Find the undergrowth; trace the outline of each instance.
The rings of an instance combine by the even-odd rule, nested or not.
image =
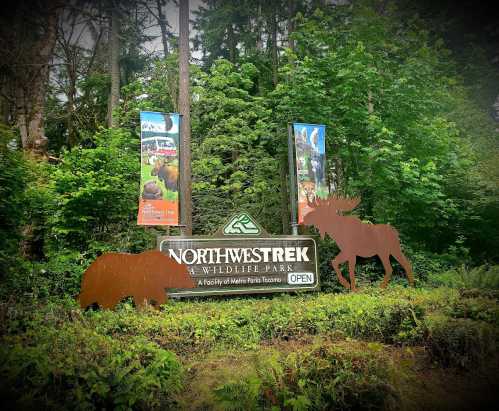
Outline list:
[[[190,362],[193,356],[201,357],[215,351],[234,350],[241,354],[256,352],[283,342],[295,343],[312,338],[326,340],[332,336],[339,341],[361,341],[362,349],[348,350],[349,343],[314,347],[312,351],[281,354],[274,358],[268,357],[252,375],[226,382],[215,388],[217,407],[229,409],[233,394],[238,393],[237,404],[249,404],[247,408],[317,409],[321,408],[364,409],[371,403],[373,409],[386,408],[386,401],[398,401],[390,380],[390,366],[383,354],[385,345],[425,347],[431,359],[441,366],[471,369],[497,356],[499,305],[496,299],[485,296],[465,297],[458,290],[450,288],[416,289],[393,286],[386,290],[367,288],[356,294],[329,294],[325,293],[199,300],[170,301],[159,310],[148,308],[137,312],[130,303],[121,304],[117,310],[82,311],[71,298],[46,300],[8,301],[0,304],[0,378],[4,381],[2,395],[15,406],[28,407],[40,403],[49,408],[65,408],[69,403],[84,409],[113,408],[131,409],[176,408],[178,397],[188,382]]]

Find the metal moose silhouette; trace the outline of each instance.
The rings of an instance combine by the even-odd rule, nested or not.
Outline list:
[[[341,284],[352,291],[356,291],[355,276],[356,257],[370,257],[378,255],[383,265],[385,273],[381,287],[385,288],[389,281],[393,270],[390,261],[390,254],[403,266],[409,282],[412,286],[414,282],[411,264],[401,251],[399,236],[397,230],[388,224],[371,224],[363,223],[355,216],[342,216],[342,212],[353,210],[361,201],[360,197],[352,198],[347,198],[336,196],[331,196],[326,199],[316,198],[314,202],[307,202],[312,209],[304,218],[303,225],[313,225],[318,229],[322,238],[327,233],[336,243],[341,251],[331,262]],[[342,275],[339,267],[343,262],[348,262],[350,282]]]
[[[143,307],[146,302],[153,301],[157,307],[167,301],[166,288],[192,288],[196,287],[185,265],[178,263],[160,251],[153,250],[138,254],[110,253],[99,256],[84,273],[82,281],[81,292],[78,298],[81,307],[84,308],[97,303],[100,307],[112,309],[125,297],[133,297],[136,307]]]

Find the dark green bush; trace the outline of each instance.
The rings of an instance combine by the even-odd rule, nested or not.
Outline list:
[[[479,297],[475,298],[462,298],[456,301],[444,310],[445,314],[454,318],[466,318],[474,320],[482,321],[499,326],[499,308],[495,302],[495,301],[489,298]]]
[[[140,162],[138,141],[129,132],[119,129],[103,129],[94,136],[95,148],[86,148],[78,147],[62,153],[60,165],[53,170],[51,189],[53,193],[53,213],[48,220],[52,250],[57,253],[60,247],[69,248],[85,252],[93,248],[106,248],[105,244],[114,244],[125,248],[132,249],[141,245],[139,238],[122,237],[122,232],[128,232],[126,227],[136,219]]]
[[[470,319],[455,319],[444,316],[435,316],[427,320],[428,334],[426,343],[432,358],[436,361],[444,366],[451,367],[457,367],[465,369],[473,369],[485,364],[488,361],[494,361],[498,353],[498,332],[496,328],[491,325],[484,322],[474,321]]]
[[[163,312],[151,311],[139,312],[126,305],[115,311],[84,312],[85,324],[103,335],[119,338],[141,335],[157,343],[162,347],[183,354],[208,351],[216,347],[238,347],[242,349],[252,349],[264,341],[297,339],[304,335],[339,333],[354,338],[391,343],[416,343],[420,341],[420,323],[425,316],[425,305],[447,304],[448,295],[437,291],[429,292],[398,287],[384,292],[375,288],[360,294],[323,294],[296,296],[276,296],[272,298],[236,298],[228,300],[170,302],[163,306]],[[34,318],[40,321],[46,317],[44,313],[53,311],[54,307],[45,305],[36,309],[16,305],[18,311],[14,318],[5,319],[9,323],[20,318]],[[71,306],[59,313],[65,317],[75,308]],[[60,303],[56,303],[57,310],[61,310]]]
[[[43,262],[19,260],[15,269],[8,275],[0,288],[0,297],[7,298],[12,295],[21,296],[25,298],[46,298],[52,296],[76,296],[80,291],[81,278],[84,270],[92,261],[83,257],[81,253],[69,250],[65,252],[55,255],[47,261]]]
[[[387,409],[400,403],[392,380],[393,374],[389,357],[383,354],[383,345],[375,343],[360,343],[356,341],[338,341],[320,340],[307,349],[300,347],[290,353],[268,350],[258,352],[250,362],[255,366],[246,370],[235,378],[219,383],[214,390],[215,408],[226,410],[256,410],[260,409],[313,410],[340,409],[345,410],[370,410]]]
[[[93,148],[75,147],[70,151],[62,151],[59,163],[55,164],[28,162],[19,154],[0,142],[0,158],[2,165],[0,172],[0,266],[6,274],[0,290],[0,295],[28,295],[39,297],[70,294],[74,296],[78,293],[82,273],[98,255],[111,251],[138,252],[154,247],[153,233],[136,225],[138,197],[139,161],[139,141],[128,132],[121,129],[101,129],[92,139]],[[29,226],[30,236],[25,236],[24,241],[31,244],[30,259],[20,259],[18,255],[20,236],[23,223]],[[0,130],[3,139],[13,136]]]
[[[463,265],[462,266],[432,275],[429,279],[429,283],[435,286],[446,286],[455,288],[472,289],[476,289],[499,290],[499,265],[484,265],[476,267],[467,267]]]
[[[16,266],[16,259],[19,249],[19,242],[21,238],[21,229],[24,218],[23,213],[26,208],[25,199],[25,191],[29,181],[30,170],[27,163],[22,153],[14,149],[10,144],[15,140],[15,136],[9,128],[0,123],[0,280]]]
[[[130,338],[124,341],[99,334],[92,329],[65,325],[60,328],[42,327],[19,335],[6,337],[0,349],[0,373],[2,381],[1,396],[6,399],[12,408],[89,409],[163,409],[171,405],[173,396],[182,386],[182,369],[175,355],[140,337]]]

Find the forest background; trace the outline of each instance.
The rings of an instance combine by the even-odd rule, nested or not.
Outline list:
[[[233,211],[247,210],[272,234],[290,233],[287,163],[287,124],[293,121],[326,125],[327,182],[335,192],[363,197],[355,213],[367,223],[390,223],[399,230],[404,251],[413,264],[417,287],[438,286],[497,289],[499,252],[499,35],[492,10],[484,3],[456,8],[455,2],[362,0],[355,1],[295,0],[207,0],[197,4],[191,16],[191,94],[193,234],[212,234]],[[136,226],[140,176],[139,111],[177,112],[179,108],[178,37],[171,12],[177,5],[164,0],[18,1],[5,5],[0,20],[0,253],[2,335],[10,335],[11,350],[1,351],[10,376],[23,388],[31,369],[26,365],[27,351],[15,349],[37,335],[32,354],[45,376],[65,368],[42,368],[54,340],[66,335],[57,326],[78,320],[90,328],[67,337],[74,343],[79,338],[91,341],[89,352],[104,344],[91,330],[92,320],[118,322],[103,333],[117,338],[105,346],[119,359],[121,332],[128,332],[120,318],[75,314],[74,298],[79,292],[82,273],[99,254],[111,251],[135,253],[155,247],[156,236],[165,230]],[[387,328],[381,342],[419,341],[424,310],[455,306],[457,295],[425,297],[421,310],[391,297],[365,297],[364,314],[374,307]],[[341,291],[329,262],[339,249],[328,237],[319,243],[322,292]],[[257,337],[237,336],[195,322],[184,341],[194,345],[205,337],[240,343]],[[291,315],[278,300],[270,324],[261,322],[261,335],[271,339],[291,329],[275,325]],[[347,313],[360,321],[355,326],[335,324],[352,338],[379,335],[357,311]],[[381,279],[382,267],[376,259],[356,265],[361,286]],[[177,374],[177,363],[157,347],[138,341],[130,350],[160,358]],[[112,392],[94,384],[88,376],[90,404]],[[465,340],[481,334],[463,326],[460,338],[481,349],[494,344]],[[183,321],[182,308],[167,308],[181,328],[195,317]],[[29,334],[46,322],[60,331]],[[460,351],[459,365],[470,350],[452,346],[446,355]],[[32,305],[42,317],[34,319],[23,311]],[[149,409],[150,391],[137,389]],[[315,318],[313,333],[320,333],[323,318]],[[31,380],[33,398],[38,398],[37,383]],[[497,323],[496,313],[480,320]],[[401,290],[402,299],[420,298]],[[151,41],[161,45],[159,52],[150,48]],[[395,275],[395,281],[405,285],[404,276]],[[221,302],[231,316],[231,302]],[[51,323],[55,311],[64,318]],[[481,301],[476,310],[492,305]],[[329,298],[327,293],[312,301]],[[171,340],[164,347],[177,347]]]
[[[495,100],[499,82],[494,24],[478,29],[474,26],[487,9],[476,9],[472,19],[464,11],[446,17],[447,5],[411,4],[400,2],[248,2],[215,1],[200,5],[194,13],[191,46],[199,58],[191,64],[193,233],[210,235],[234,210],[247,209],[272,234],[290,233],[286,135],[288,122],[297,121],[327,125],[327,177],[333,191],[363,197],[357,212],[365,222],[390,223],[399,229],[404,246],[420,275],[453,265],[495,263],[499,257],[499,165]],[[83,269],[99,254],[108,251],[137,252],[154,246],[156,230],[136,226],[139,172],[139,110],[173,112],[178,110],[177,37],[170,30],[164,2],[104,2],[20,3],[4,12],[2,30],[2,92],[1,197],[0,201],[2,276],[16,290],[46,287],[76,294]],[[150,52],[143,44],[152,41],[151,26],[160,26],[162,52]],[[326,262],[322,273],[325,284],[334,280]],[[333,244],[328,244],[324,262],[336,251]]]

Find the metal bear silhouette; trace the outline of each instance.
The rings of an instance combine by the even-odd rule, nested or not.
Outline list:
[[[378,255],[383,265],[385,273],[381,287],[385,288],[389,282],[393,270],[390,261],[390,254],[401,264],[405,271],[410,285],[414,283],[411,264],[401,251],[399,235],[396,229],[386,224],[369,224],[363,223],[355,216],[342,216],[341,212],[353,210],[361,201],[360,197],[354,198],[345,198],[337,196],[331,196],[324,200],[316,198],[315,202],[307,202],[312,209],[304,218],[303,225],[314,225],[319,231],[322,238],[327,233],[333,238],[341,251],[331,262],[341,284],[352,291],[356,291],[355,276],[356,257],[370,257]],[[348,262],[350,282],[342,275],[339,267],[343,262]]]
[[[102,308],[113,309],[124,297],[133,297],[136,307],[141,307],[153,299],[157,307],[167,301],[166,288],[192,288],[196,286],[184,264],[180,264],[159,251],[151,250],[139,254],[107,253],[100,256],[90,265],[83,275],[81,292],[78,298],[81,307],[85,308],[96,303]]]

